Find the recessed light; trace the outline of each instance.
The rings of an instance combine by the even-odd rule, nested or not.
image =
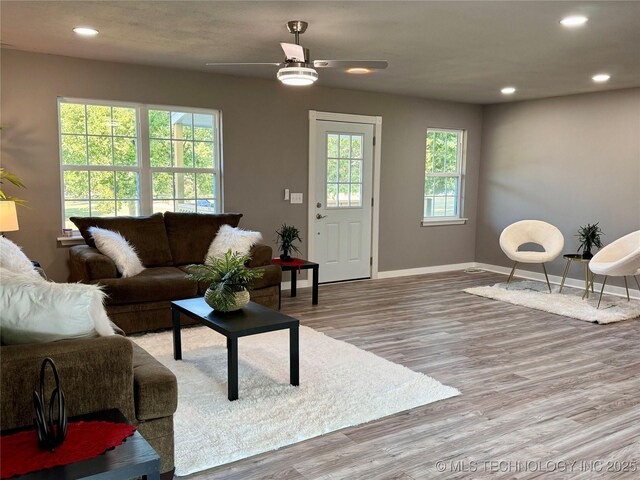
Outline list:
[[[366,74],[371,73],[371,69],[362,67],[354,67],[347,69],[346,72],[352,74]]]
[[[600,73],[602,74],[597,74],[592,77],[592,80],[595,82],[602,83],[607,81],[610,79],[610,75],[605,73]]]
[[[79,35],[86,36],[94,36],[98,34],[99,33],[96,29],[89,27],[73,27],[73,32]]]
[[[588,20],[588,18],[584,16],[578,15],[574,15],[576,16],[568,16],[562,19],[560,22],[563,26],[568,27],[575,27],[584,25]]]
[[[509,95],[515,93],[516,89],[515,87],[505,87],[501,89],[501,93],[507,95]]]

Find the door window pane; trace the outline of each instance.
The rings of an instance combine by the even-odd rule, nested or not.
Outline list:
[[[326,208],[350,208],[362,206],[362,148],[363,136],[359,134],[348,134],[326,133],[326,159],[327,163],[326,178],[327,189],[326,194]]]

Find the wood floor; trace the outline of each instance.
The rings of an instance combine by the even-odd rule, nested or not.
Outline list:
[[[640,478],[640,319],[606,325],[593,324],[463,293],[464,288],[495,283],[506,278],[493,273],[450,273],[320,286],[320,304],[312,307],[309,288],[299,290],[297,299],[283,297],[283,311],[300,319],[301,323],[435,378],[460,390],[462,395],[360,426],[343,430],[191,476],[196,479],[394,479],[471,478]]]

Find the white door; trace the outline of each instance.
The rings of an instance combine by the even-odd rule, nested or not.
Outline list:
[[[315,204],[314,227],[311,231],[314,235],[314,251],[311,256],[319,265],[319,282],[330,282],[371,277],[372,194],[373,166],[373,125],[367,124],[325,121],[319,120],[316,124],[316,132],[315,199],[309,198]]]

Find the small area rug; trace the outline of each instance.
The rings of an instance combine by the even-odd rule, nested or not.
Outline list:
[[[632,299],[629,303],[626,298],[609,295],[604,295],[599,310],[597,307],[599,292],[591,293],[588,299],[582,299],[583,290],[565,287],[562,293],[558,293],[560,287],[552,286],[553,293],[549,293],[547,284],[535,281],[524,281],[520,282],[512,282],[507,290],[506,283],[498,283],[492,286],[484,286],[465,289],[464,292],[531,308],[580,320],[601,324],[607,324],[640,317],[640,302]]]
[[[458,395],[458,391],[429,377],[306,327],[300,327],[300,387],[289,385],[289,331],[280,331],[239,338],[239,399],[232,402],[227,401],[227,375],[226,338],[205,327],[195,327],[182,330],[183,361],[173,361],[171,332],[149,334],[132,339],[170,369],[178,379],[178,408],[174,418],[176,475],[183,476],[275,449],[346,427],[357,425],[406,410]]]

